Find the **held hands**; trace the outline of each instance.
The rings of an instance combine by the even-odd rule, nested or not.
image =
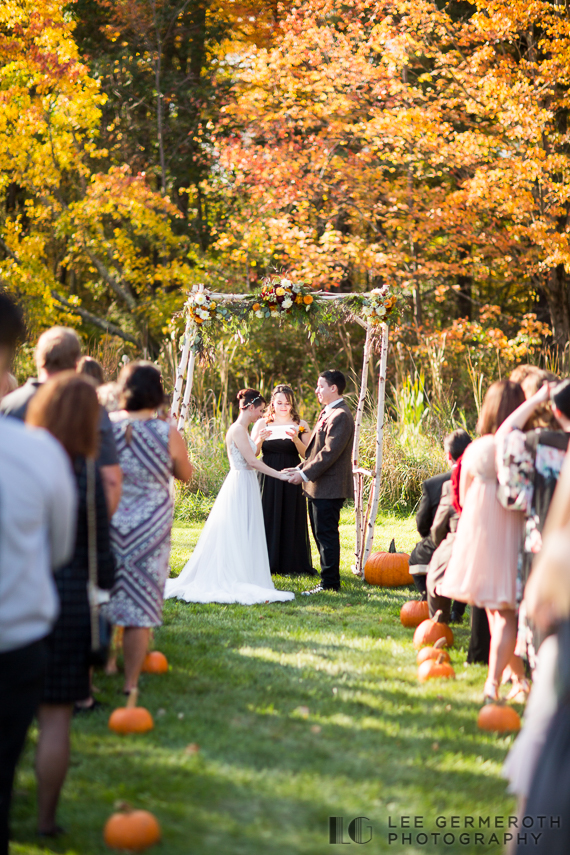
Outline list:
[[[302,483],[303,479],[301,474],[299,470],[294,469],[289,472],[288,476],[288,480],[290,484],[298,485]]]

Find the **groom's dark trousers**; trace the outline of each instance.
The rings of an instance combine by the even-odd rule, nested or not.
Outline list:
[[[338,499],[308,499],[308,505],[310,522],[313,535],[318,546],[321,566],[321,583],[324,588],[340,590],[340,545],[339,526],[340,512],[345,500],[342,497]]]
[[[340,546],[339,527],[340,511],[346,498],[353,497],[352,448],[354,433],[354,423],[352,415],[343,399],[328,412],[322,412],[308,443],[305,461],[299,467],[306,479],[303,489],[308,500],[309,514],[312,531],[319,550],[321,565],[321,583],[323,588],[340,590]]]

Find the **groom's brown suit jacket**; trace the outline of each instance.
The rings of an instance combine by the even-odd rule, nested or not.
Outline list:
[[[353,498],[352,451],[354,432],[354,420],[351,412],[344,400],[336,406],[325,416],[320,417],[308,443],[305,461],[299,467],[309,480],[303,483],[303,489],[306,496],[312,499]]]

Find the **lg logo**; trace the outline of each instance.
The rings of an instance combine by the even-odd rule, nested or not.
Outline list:
[[[368,818],[360,816],[354,819],[348,825],[347,832],[349,840],[344,839],[345,835],[344,828],[344,817],[329,817],[329,840],[330,844],[348,844],[352,842],[359,844],[365,844],[371,841],[372,837],[372,826],[364,824],[370,822]]]

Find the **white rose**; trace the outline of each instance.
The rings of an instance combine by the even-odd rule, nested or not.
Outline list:
[[[378,288],[374,289],[370,292],[370,293],[374,295],[378,295],[382,294],[382,290]]]
[[[299,293],[301,290],[301,286],[297,284],[292,285],[292,287],[293,293]]]
[[[384,306],[383,306],[376,308],[376,313],[379,317],[383,317],[386,313],[386,310]]]
[[[291,298],[287,297],[288,298],[285,298],[282,304],[282,305],[285,309],[290,308],[293,304],[293,300],[292,302]]]
[[[206,297],[201,293],[197,293],[195,297],[195,302],[197,305],[201,305],[205,303],[206,301]]]
[[[263,318],[264,316],[264,315],[263,311],[259,310],[258,309],[255,313],[256,317],[259,318]]]
[[[288,288],[290,288],[292,286],[292,282],[290,280],[286,279],[282,279],[280,282],[281,287]]]
[[[363,314],[368,317],[369,316],[372,314],[373,310],[370,306],[366,306],[363,311]]]
[[[199,308],[198,313],[201,318],[205,320],[209,318],[210,316],[208,311],[204,309],[200,309]]]

